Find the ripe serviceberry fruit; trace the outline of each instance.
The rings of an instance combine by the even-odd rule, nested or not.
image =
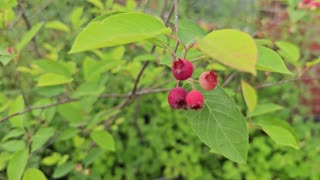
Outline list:
[[[207,71],[202,73],[199,78],[199,83],[201,87],[205,90],[209,90],[213,89],[217,86],[218,82],[218,75],[213,71],[215,70],[210,70],[212,71]]]
[[[198,110],[203,108],[204,101],[204,97],[201,92],[196,90],[193,90],[189,92],[186,97],[186,101],[190,109]]]
[[[185,80],[191,77],[193,72],[193,67],[192,63],[186,60],[181,59],[177,59],[179,60],[174,61],[172,67],[172,72],[174,76],[177,80]]]
[[[170,106],[174,109],[186,109],[186,100],[187,92],[184,88],[178,87],[177,87],[173,89],[169,92],[168,98],[168,102]]]
[[[12,47],[8,47],[7,50],[8,53],[11,54],[13,53],[14,49]]]

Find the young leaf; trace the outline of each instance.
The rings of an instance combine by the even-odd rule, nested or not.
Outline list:
[[[2,141],[5,141],[11,138],[15,138],[20,136],[24,134],[24,130],[19,128],[15,129],[12,130],[2,138]]]
[[[108,150],[115,151],[115,144],[112,136],[106,131],[102,130],[97,130],[99,131],[93,131],[90,135],[91,139],[100,147],[103,149]]]
[[[257,95],[255,90],[251,85],[246,82],[242,80],[241,83],[241,87],[244,98],[249,110],[249,112],[253,112],[253,111],[255,108],[257,104]]]
[[[257,48],[255,42],[251,36],[243,32],[235,30],[227,29],[225,30],[220,30],[214,31],[210,33],[203,39],[199,41],[199,46],[200,50],[204,52],[210,56],[223,64],[238,70],[251,73],[251,74],[256,75],[256,71],[257,53],[258,55]]]
[[[31,148],[31,152],[33,152],[39,149],[48,141],[51,136],[53,136],[55,131],[54,128],[47,127],[43,127],[39,129],[33,137],[32,140]]]
[[[62,84],[68,83],[72,81],[73,80],[72,77],[68,77],[63,75],[52,73],[45,73],[44,75],[40,76],[40,78],[38,80],[37,86],[41,87],[44,86],[52,86]]]
[[[253,112],[249,113],[248,116],[251,117],[257,116],[273,112],[283,109],[283,107],[278,105],[269,103],[270,104],[258,104]]]
[[[185,19],[183,20],[179,20],[179,25],[178,36],[181,41],[187,46],[188,46],[194,42],[195,42],[196,38],[203,38],[206,34],[206,33],[198,24],[193,21]]]
[[[296,149],[299,149],[298,142],[297,138],[293,130],[287,122],[281,120],[275,119],[265,119],[257,122],[258,125],[261,126],[262,130],[266,132],[277,144],[282,145],[288,146],[292,147]]]
[[[275,72],[292,75],[292,74],[287,68],[284,63],[282,59],[276,52],[269,48],[267,48],[263,46],[258,45],[257,47],[258,49],[258,56],[257,69],[265,71]]]
[[[49,29],[53,29],[67,32],[70,32],[70,28],[66,25],[60,21],[56,20],[55,21],[51,21],[46,23],[45,27]]]
[[[23,180],[45,180],[47,179],[43,172],[41,170],[34,168],[30,168],[26,170],[23,176]]]
[[[300,52],[299,48],[295,45],[289,42],[283,41],[277,41],[276,44],[280,49],[278,52],[283,58],[294,65],[298,65],[298,61],[300,58]]]
[[[87,166],[94,162],[97,158],[105,152],[105,150],[100,148],[93,148],[95,149],[91,149],[89,153],[87,155],[83,161],[85,167],[89,167]]]
[[[70,162],[67,162],[61,165],[56,167],[53,173],[53,178],[59,178],[64,176],[73,170],[74,166],[75,166],[74,163]]]
[[[308,62],[306,63],[306,67],[310,68],[311,67],[315,65],[320,64],[320,56],[319,58],[314,60],[310,62]]]
[[[39,23],[35,25],[26,33],[24,35],[17,45],[16,46],[16,50],[19,51],[36,35],[43,25],[44,23],[42,22],[40,23]]]
[[[19,96],[14,100],[10,106],[9,113],[9,115],[12,114],[19,112],[23,110],[24,110],[25,105],[24,104],[24,100],[22,95]],[[18,116],[10,118],[10,123],[11,123],[13,127],[23,128],[24,127],[23,122],[24,115],[19,115],[21,116]]]
[[[28,149],[24,149],[26,150],[18,151],[18,152],[14,154],[13,158],[11,159],[8,166],[7,171],[8,180],[20,180],[27,163],[28,159]]]
[[[212,91],[207,91],[201,90],[205,98],[205,104],[203,109],[198,111],[187,111],[187,117],[192,127],[195,132],[203,142],[218,153],[233,161],[240,163],[244,163],[247,159],[248,145],[248,133],[247,126],[245,120],[243,116],[240,112],[237,106],[234,102],[224,91],[221,87],[216,87],[216,89]]]
[[[100,48],[104,47],[108,47],[131,43],[145,40],[149,39],[154,38],[162,34],[167,34],[171,32],[170,28],[165,27],[164,23],[158,19],[150,15],[139,13],[121,13],[108,17],[100,21],[91,22],[87,27],[83,29],[77,37],[69,53],[74,53],[78,52],[91,50]]]
[[[79,106],[79,103],[77,102],[73,103],[64,104],[59,106],[58,107],[58,111],[61,116],[65,119],[71,123],[80,123],[83,119],[84,117],[82,112]]]

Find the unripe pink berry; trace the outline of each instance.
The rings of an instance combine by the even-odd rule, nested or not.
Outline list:
[[[169,92],[168,98],[168,102],[170,106],[174,109],[186,109],[186,100],[187,92],[184,88],[178,87],[177,87],[173,89]]]
[[[186,97],[186,101],[190,109],[198,110],[203,108],[204,101],[204,97],[201,92],[196,90],[193,90],[189,92]]]
[[[179,60],[174,61],[172,67],[172,72],[174,76],[177,80],[185,80],[191,77],[193,72],[193,67],[192,63],[186,60],[181,59],[177,59]]]
[[[7,50],[8,53],[11,54],[13,53],[14,49],[12,47],[8,47]]]
[[[199,83],[201,87],[205,90],[209,90],[213,89],[217,86],[218,82],[218,75],[213,71],[215,70],[210,70],[212,71],[207,71],[202,73],[199,78]]]

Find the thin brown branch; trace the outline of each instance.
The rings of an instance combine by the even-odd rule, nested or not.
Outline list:
[[[175,21],[175,25],[174,25],[176,36],[178,36],[178,30],[179,26],[178,21],[179,17],[178,10],[178,0],[174,0],[174,5]],[[178,49],[179,43],[179,41],[177,41],[175,46],[174,51],[176,53]]]
[[[142,131],[139,125],[139,121],[138,123],[139,117],[139,112],[141,105],[141,98],[139,97],[136,102],[135,108],[134,121],[134,125],[137,131],[138,136],[141,144],[144,144],[144,136]]]
[[[268,83],[255,86],[255,89],[260,89],[274,86],[288,83],[298,81],[320,81],[320,78],[295,78],[293,79],[283,80],[276,82]]]
[[[19,11],[21,12],[21,15],[26,25],[28,31],[29,30],[33,27],[32,26],[28,18],[25,13],[23,5],[23,1],[21,0],[20,0],[18,4]],[[40,58],[41,56],[38,46],[35,36],[34,38],[33,36],[32,41],[34,47],[34,51],[35,51],[37,57]]]
[[[38,106],[30,106],[23,110],[24,111],[17,112],[0,119],[0,122],[2,122],[10,118],[24,114],[33,110],[40,109],[45,109],[57,106],[68,103],[76,101],[78,101],[78,99],[65,99],[61,100],[55,103],[46,105]]]
[[[226,80],[224,80],[224,82],[222,86],[222,87],[226,87],[236,76],[237,74],[237,72],[233,72],[231,75],[226,78]]]

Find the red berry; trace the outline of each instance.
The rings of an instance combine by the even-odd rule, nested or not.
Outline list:
[[[189,92],[186,97],[186,101],[190,109],[198,110],[203,108],[204,101],[204,97],[201,92],[196,90],[193,90]]]
[[[193,67],[192,63],[186,60],[181,59],[177,59],[179,60],[174,61],[172,67],[172,72],[174,76],[177,80],[185,80],[191,77],[193,72]]]
[[[312,1],[310,0],[303,0],[304,5],[305,4],[308,4]]]
[[[11,54],[13,53],[14,49],[12,47],[8,47],[7,50],[8,53]]]
[[[170,106],[174,109],[186,109],[186,100],[187,92],[184,88],[179,87],[172,89],[169,93],[168,98],[168,102]]]
[[[212,71],[207,71],[202,73],[199,78],[199,83],[201,87],[205,90],[209,90],[213,89],[217,86],[218,82],[218,75],[213,71],[215,70],[210,70]]]

